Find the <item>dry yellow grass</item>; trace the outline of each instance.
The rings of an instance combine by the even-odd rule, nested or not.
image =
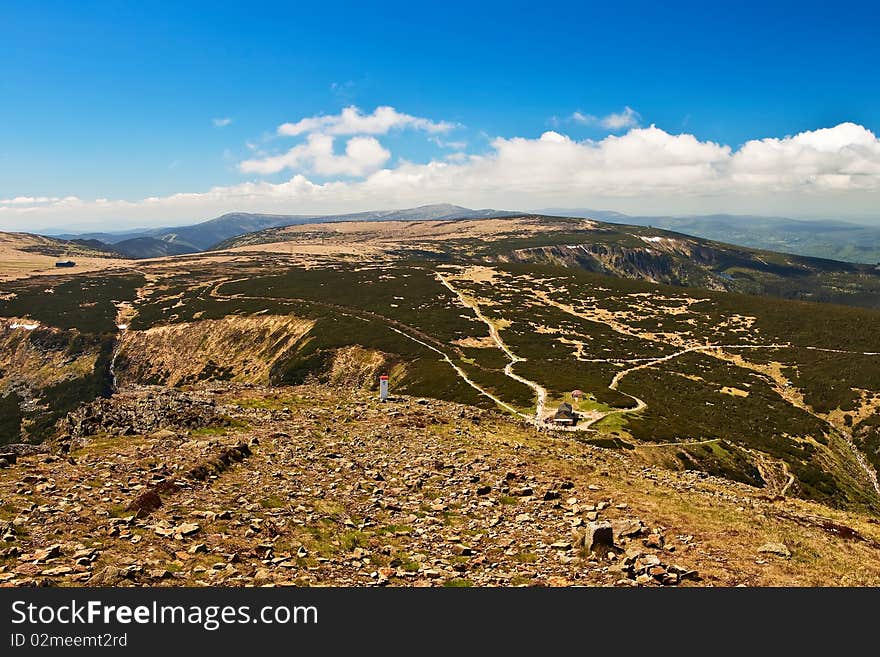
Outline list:
[[[42,275],[75,272],[89,272],[122,267],[131,265],[132,261],[124,259],[94,257],[83,254],[74,247],[69,256],[77,262],[75,268],[58,270],[54,265],[62,256],[58,257],[31,252],[24,249],[51,245],[55,243],[39,236],[20,233],[0,233],[0,282]]]

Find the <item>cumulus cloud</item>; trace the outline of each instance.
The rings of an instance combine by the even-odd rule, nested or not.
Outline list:
[[[239,164],[239,169],[244,173],[268,175],[287,170],[310,172],[325,176],[341,175],[350,176],[363,176],[380,168],[390,159],[391,154],[373,135],[385,135],[394,130],[417,130],[431,133],[434,144],[446,146],[436,135],[452,130],[454,124],[443,121],[437,122],[403,113],[390,106],[378,106],[372,113],[366,114],[353,105],[345,108],[338,114],[307,117],[293,123],[285,123],[277,128],[277,135],[284,137],[305,137],[305,141],[294,146],[282,154],[268,155],[261,153],[256,157],[245,160]],[[346,141],[344,154],[337,155],[334,151],[335,137],[354,135]],[[447,146],[453,147],[459,142],[452,142]]]
[[[212,124],[213,122],[214,127],[221,128],[229,126],[233,122],[232,118],[226,117],[222,117],[220,118],[216,118],[212,119]]]
[[[194,220],[233,210],[316,213],[347,212],[360,209],[407,206],[444,201],[468,206],[526,210],[537,207],[602,207],[644,213],[715,212],[783,213],[793,216],[831,211],[836,215],[874,213],[880,199],[880,141],[870,130],[852,123],[843,124],[780,138],[754,139],[737,148],[697,138],[691,134],[672,134],[652,125],[596,140],[575,140],[559,131],[547,131],[538,138],[496,137],[485,153],[442,158],[420,163],[404,161],[388,167],[391,154],[373,137],[360,135],[347,140],[344,153],[334,153],[334,136],[315,133],[283,155],[241,162],[242,171],[263,175],[290,169],[299,171],[285,182],[254,181],[197,192],[127,201],[17,197],[0,201],[0,227],[15,221],[31,228],[37,220],[47,223],[66,221],[68,217],[114,218],[159,218],[166,226],[170,218]],[[311,180],[302,169],[330,179],[322,181]]]
[[[354,106],[350,106],[343,109],[339,114],[308,117],[293,123],[285,123],[276,128],[279,136],[297,136],[314,132],[320,132],[332,135],[383,135],[394,129],[408,129],[419,130],[431,133],[442,133],[450,131],[455,127],[454,123],[443,121],[436,122],[428,119],[398,112],[395,108],[388,106],[377,107],[371,114],[363,114],[360,109]]]
[[[361,176],[381,168],[389,159],[392,154],[373,137],[358,136],[347,140],[344,154],[338,155],[334,153],[334,136],[317,133],[309,136],[306,142],[293,147],[281,155],[246,160],[240,163],[239,167],[242,172],[266,175],[277,173],[286,169],[311,171],[323,176],[343,175],[352,176]]]
[[[623,110],[617,113],[611,113],[605,116],[601,117],[576,111],[572,113],[570,119],[575,122],[586,125],[596,125],[611,131],[618,131],[624,129],[633,128],[638,126],[641,120],[640,114],[628,106],[625,106]]]
[[[617,130],[634,127],[638,125],[640,120],[640,115],[630,107],[626,106],[622,112],[618,113],[612,113],[602,118],[600,124],[604,127],[611,130]]]
[[[730,178],[735,185],[746,187],[761,186],[776,190],[799,186],[832,190],[877,189],[880,178],[880,142],[872,132],[861,126],[851,123],[844,123],[835,127],[804,132],[780,139],[768,138],[746,142],[732,157],[730,163]]]

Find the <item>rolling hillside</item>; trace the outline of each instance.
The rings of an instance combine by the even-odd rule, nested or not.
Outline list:
[[[122,261],[123,256],[111,248],[96,241],[84,240],[67,240],[26,233],[16,233],[0,232],[0,281],[25,277],[38,273],[55,272],[55,262],[62,259],[74,259],[78,271],[91,271],[119,265]]]
[[[556,208],[543,211],[548,214],[592,218],[615,223],[663,228],[695,236],[748,247],[813,257],[871,264],[880,264],[880,226],[861,224],[836,220],[798,220],[782,217],[722,214],[689,216],[635,216],[615,212],[586,209],[566,209]]]
[[[349,223],[272,228],[234,238],[217,245],[216,250],[247,248],[256,250],[270,244],[307,245],[329,249],[349,244],[361,249],[394,250],[416,257],[445,258],[462,261],[518,262],[562,266],[626,278],[667,284],[880,308],[880,267],[785,254],[731,245],[655,228],[623,225],[586,219],[526,215],[490,221],[458,220],[412,225],[400,222],[355,224]]]

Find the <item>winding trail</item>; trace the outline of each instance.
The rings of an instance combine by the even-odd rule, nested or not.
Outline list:
[[[534,419],[535,423],[541,423],[543,419],[547,395],[546,389],[539,384],[515,373],[512,368],[518,363],[527,360],[515,354],[502,339],[495,323],[483,314],[478,303],[455,288],[443,274],[436,272],[437,279],[456,296],[461,304],[473,311],[478,319],[487,325],[492,339],[498,348],[507,356],[510,361],[503,370],[506,376],[527,386],[535,392],[536,400],[536,406]]]
[[[755,458],[754,464],[763,480],[767,486],[779,486],[778,477],[772,474],[768,468],[768,464],[771,460],[767,455],[755,450],[746,450]],[[786,481],[775,495],[782,497],[786,497],[789,490],[796,480],[789,467],[788,463],[781,459],[772,461],[771,465],[777,465],[782,469],[782,474]]]
[[[635,407],[610,411],[587,422],[584,428],[589,428],[606,417],[638,412],[647,407],[646,403],[637,397],[619,390],[619,383],[627,375],[637,370],[650,367],[688,353],[697,352],[707,352],[737,349],[775,349],[796,347],[816,351],[867,356],[879,356],[880,352],[862,352],[810,346],[801,346],[785,343],[765,345],[746,344],[702,345],[689,347],[668,355],[647,361],[617,373],[608,387],[637,401]],[[876,494],[880,497],[880,483],[877,472],[854,443],[850,433],[834,424],[827,418],[813,410],[807,404],[791,398],[779,384],[774,378],[774,388],[783,400],[809,414],[829,426],[834,432],[842,437],[848,451],[871,485]],[[649,339],[609,322],[577,311],[572,307],[552,299],[545,292],[531,291],[537,297],[571,315],[593,322],[602,324],[623,335]],[[789,480],[783,490],[784,495],[794,482],[794,477],[787,469]],[[663,345],[668,343],[650,339]]]
[[[445,353],[439,349],[408,334],[394,327],[390,327],[392,331],[437,353],[450,365],[467,384],[476,390],[481,394],[487,397],[506,410],[515,415],[527,420],[531,421],[531,417],[521,412],[500,399],[486,390],[469,378],[466,372],[459,366]]]
[[[626,376],[638,370],[645,369],[689,353],[710,351],[721,349],[745,349],[778,348],[785,345],[730,345],[702,345],[690,347],[668,355],[647,360],[636,366],[617,372],[608,387],[633,399],[636,403],[635,407],[613,410],[609,411],[598,417],[590,419],[585,426],[590,427],[600,421],[612,415],[619,415],[638,412],[647,408],[647,403],[632,394],[619,390],[619,383]]]
[[[795,481],[795,476],[791,472],[787,462],[782,461],[784,471],[787,476],[787,482],[782,489],[780,493],[781,496],[786,496],[788,491]]]

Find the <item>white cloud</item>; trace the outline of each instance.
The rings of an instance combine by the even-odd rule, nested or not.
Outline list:
[[[316,132],[334,135],[353,135],[358,134],[383,135],[394,129],[408,129],[419,130],[431,133],[444,133],[453,129],[456,124],[444,121],[435,122],[428,119],[398,112],[395,108],[387,106],[379,106],[370,114],[363,114],[360,109],[354,106],[349,106],[336,115],[322,115],[304,118],[294,123],[285,123],[278,127],[277,134],[284,136],[296,136]]]
[[[597,125],[608,130],[615,131],[636,127],[640,124],[641,117],[638,112],[626,105],[621,112],[613,113],[600,117],[578,111],[573,112],[570,118],[574,122],[586,125]]]
[[[468,142],[463,140],[455,141],[448,141],[436,136],[428,137],[429,141],[441,148],[459,151],[464,150],[467,146]]]
[[[612,130],[617,130],[634,127],[639,125],[640,115],[630,107],[626,106],[622,112],[618,113],[612,113],[604,117],[600,121],[600,125],[605,128]]]
[[[871,131],[850,122],[793,136],[752,140],[737,149],[688,134],[670,134],[652,125],[596,140],[576,141],[558,131],[549,131],[537,138],[495,138],[485,153],[442,158],[423,163],[403,161],[388,167],[391,155],[374,137],[358,136],[347,140],[344,153],[334,154],[332,135],[313,134],[285,154],[241,162],[242,170],[252,174],[276,173],[285,169],[306,170],[331,180],[317,182],[299,172],[283,183],[255,181],[197,192],[131,201],[20,197],[0,200],[0,228],[68,225],[73,220],[116,221],[120,216],[135,224],[205,219],[232,210],[299,213],[326,213],[407,206],[444,201],[468,206],[526,210],[537,207],[598,207],[645,213],[738,212],[806,216],[824,212],[833,217],[875,214],[880,204],[880,141]]]
[[[246,160],[240,163],[239,168],[244,173],[254,173],[262,175],[274,174],[286,169],[310,171],[324,176],[343,175],[360,177],[383,166],[392,156],[375,138],[360,136],[351,138],[346,142],[345,153],[339,156],[334,153],[334,137],[317,133],[309,135],[306,142],[293,147],[281,155]]]
[[[306,136],[306,140],[294,146],[284,153],[275,155],[258,154],[259,156],[240,162],[239,169],[244,173],[268,175],[287,170],[312,172],[324,176],[342,175],[351,176],[362,176],[380,168],[390,159],[391,154],[373,135],[384,135],[395,129],[400,130],[406,129],[421,130],[432,134],[431,140],[444,147],[464,147],[463,142],[444,143],[435,135],[451,130],[455,124],[443,121],[437,122],[403,113],[389,106],[379,106],[371,114],[365,114],[354,105],[343,109],[339,114],[308,117],[293,123],[286,123],[278,127],[277,135],[288,137]],[[334,137],[344,135],[356,135],[347,140],[344,155],[334,154]]]
[[[216,118],[212,119],[212,124],[213,122],[214,127],[221,128],[229,126],[233,122],[232,118],[226,117]]]
[[[861,126],[851,123],[845,123],[832,128],[809,131],[781,139],[771,138],[749,141],[731,158],[730,175],[734,183],[745,186],[762,186],[774,189],[786,189],[800,185],[813,189],[846,190],[877,189],[880,178],[880,142],[872,132]]]
[[[28,206],[54,203],[64,200],[60,197],[49,197],[43,196],[39,197],[29,196],[16,196],[18,197],[4,199],[0,199],[0,206],[6,205],[9,206]]]

